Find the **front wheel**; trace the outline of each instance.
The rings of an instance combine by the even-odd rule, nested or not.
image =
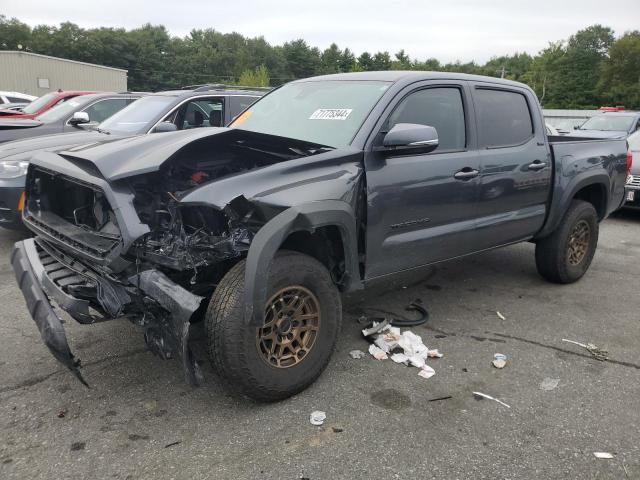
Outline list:
[[[238,262],[223,278],[214,292],[206,313],[206,324],[208,351],[213,366],[223,383],[233,391],[260,401],[274,401],[283,399],[301,391],[315,381],[325,368],[335,347],[340,328],[342,311],[340,295],[326,268],[314,258],[296,252],[282,251],[277,254],[271,263],[268,278],[268,299],[264,308],[264,324],[257,328],[246,324],[243,318],[245,261]]]
[[[564,216],[560,226],[549,236],[537,242],[535,254],[538,272],[548,281],[565,284],[575,282],[585,274],[591,263],[597,247],[599,229],[597,212],[591,203],[580,200],[573,200]]]

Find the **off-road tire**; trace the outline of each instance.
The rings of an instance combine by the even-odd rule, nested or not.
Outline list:
[[[239,262],[226,274],[218,285],[210,301],[205,317],[208,353],[214,369],[225,387],[233,393],[243,395],[259,401],[268,402],[284,399],[305,389],[318,378],[327,365],[334,350],[341,325],[342,310],[341,297],[326,268],[314,258],[300,253],[285,250],[277,253],[269,267],[267,298],[284,288],[295,285],[304,287],[314,294],[318,301],[320,313],[320,326],[312,348],[300,363],[286,368],[280,368],[270,365],[262,355],[256,343],[258,329],[244,322],[244,290],[245,260]]]
[[[557,229],[552,234],[537,242],[535,254],[537,270],[542,277],[551,282],[565,284],[577,281],[586,273],[593,259],[597,247],[599,228],[597,212],[592,204],[581,200],[573,200],[570,205]],[[588,246],[586,252],[579,263],[574,265],[570,263],[569,244],[572,234],[578,224],[584,224],[588,225],[590,232]]]

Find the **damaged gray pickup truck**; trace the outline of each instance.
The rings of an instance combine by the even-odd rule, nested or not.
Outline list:
[[[587,271],[596,250],[599,223],[622,204],[627,170],[626,141],[547,136],[538,101],[527,85],[503,80],[449,73],[415,72],[371,72],[325,76],[292,82],[268,94],[236,118],[228,128],[209,128],[101,142],[37,155],[29,165],[23,221],[36,237],[16,243],[11,261],[30,312],[51,352],[83,382],[79,360],[72,354],[62,324],[51,301],[82,325],[124,317],[140,326],[149,349],[164,359],[179,359],[190,384],[201,383],[202,371],[188,339],[196,323],[204,325],[211,365],[231,390],[262,401],[280,400],[304,389],[320,375],[332,355],[341,325],[341,295],[403,271],[522,241],[536,243],[536,263],[541,276],[558,284],[576,281]]]

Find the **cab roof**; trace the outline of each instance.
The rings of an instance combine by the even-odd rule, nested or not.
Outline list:
[[[424,80],[460,80],[469,81],[484,82],[530,88],[526,85],[515,81],[486,76],[449,72],[421,71],[370,71],[368,72],[359,72],[332,74],[313,77],[305,79],[297,80],[293,83],[313,81],[378,81],[396,83],[411,83]]]

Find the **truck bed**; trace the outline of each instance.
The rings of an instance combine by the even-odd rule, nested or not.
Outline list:
[[[626,139],[596,139],[583,137],[561,136],[547,136],[553,163],[553,185],[550,198],[547,220],[543,229],[536,237],[544,237],[554,230],[560,221],[567,205],[570,200],[586,181],[592,182],[596,175],[605,196],[609,201],[602,212],[598,212],[601,220],[620,207],[624,199],[626,176],[626,160],[627,144]]]

